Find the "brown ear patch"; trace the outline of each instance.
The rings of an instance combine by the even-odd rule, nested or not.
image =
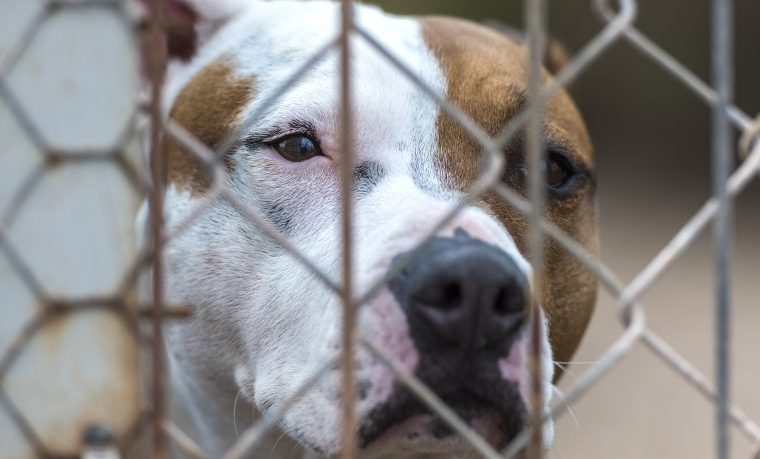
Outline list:
[[[544,61],[544,64],[548,71],[553,75],[557,75],[565,66],[570,61],[569,53],[562,43],[554,39],[549,39],[546,44],[546,53]]]
[[[556,75],[569,61],[569,54],[563,44],[554,38],[548,37],[545,46],[544,66],[552,75]],[[526,40],[525,34],[521,31],[505,24],[500,21],[490,20],[483,23],[488,27],[501,33],[518,43],[524,44]]]
[[[190,80],[177,97],[171,110],[170,117],[195,136],[204,144],[213,149],[216,144],[234,127],[245,107],[255,95],[255,79],[251,77],[241,78],[237,76],[228,58],[222,57],[209,64]],[[209,181],[202,164],[191,154],[174,141],[170,141],[168,148],[169,181],[180,189],[196,192],[201,192],[208,187]]]
[[[525,68],[514,58],[523,54],[517,44],[499,33],[466,21],[443,17],[430,17],[423,20],[422,25],[425,42],[438,60],[447,79],[447,99],[473,119],[478,125],[490,135],[495,135],[503,128],[507,121],[524,108],[525,100],[521,90],[514,84],[526,80]],[[439,169],[448,172],[456,187],[462,189],[469,187],[477,177],[479,170],[481,148],[460,124],[442,112],[437,121],[438,140],[441,150],[438,160]]]

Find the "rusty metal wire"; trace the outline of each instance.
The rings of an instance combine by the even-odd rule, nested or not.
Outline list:
[[[89,305],[114,311],[122,316],[150,354],[150,405],[133,430],[150,421],[152,436],[151,457],[166,458],[168,441],[196,459],[209,457],[195,441],[166,418],[165,372],[162,326],[166,320],[183,320],[192,314],[191,308],[163,310],[163,247],[188,228],[217,201],[224,200],[256,228],[267,235],[343,301],[342,350],[308,378],[277,409],[264,415],[244,432],[223,459],[245,458],[268,431],[276,427],[281,417],[330,372],[339,369],[342,376],[342,458],[356,457],[355,380],[352,355],[360,344],[395,374],[396,378],[456,432],[483,458],[514,457],[527,449],[530,458],[543,457],[542,425],[563,413],[619,364],[639,342],[716,406],[717,458],[727,458],[729,423],[757,446],[756,458],[760,458],[760,425],[731,403],[728,388],[730,370],[727,327],[730,311],[728,257],[731,238],[731,203],[760,172],[760,124],[731,103],[731,13],[729,0],[714,0],[714,89],[636,29],[637,0],[592,0],[606,26],[552,80],[542,81],[540,67],[545,32],[545,1],[526,0],[531,69],[528,107],[514,118],[493,138],[458,108],[431,88],[374,36],[354,23],[352,0],[341,0],[341,31],[272,92],[243,123],[212,150],[179,125],[162,117],[161,100],[166,59],[163,46],[162,0],[150,0],[148,38],[152,45],[145,48],[152,90],[145,113],[135,114],[150,118],[150,176],[140,179],[123,154],[136,123],[107,151],[60,151],[51,147],[6,83],[6,78],[50,15],[60,8],[112,8],[127,20],[119,1],[49,1],[41,13],[34,18],[0,64],[0,100],[6,104],[44,161],[26,178],[11,199],[11,205],[0,217],[0,252],[43,307],[21,331],[0,360],[0,407],[11,419],[40,458],[55,457],[2,388],[2,382],[24,348],[39,330],[64,311],[69,314]],[[503,453],[496,452],[425,385],[383,350],[361,336],[355,325],[357,311],[383,288],[386,278],[378,278],[366,292],[354,292],[352,280],[352,190],[353,152],[351,104],[351,44],[356,38],[365,42],[464,129],[482,147],[484,159],[478,179],[418,243],[415,249],[395,267],[397,272],[410,262],[443,227],[486,192],[494,192],[531,221],[530,260],[539,267],[544,237],[552,239],[587,267],[620,304],[621,335],[578,379],[551,413],[542,413],[539,328],[533,327],[532,358],[533,395],[531,428],[518,435]],[[714,194],[630,284],[621,283],[610,269],[542,215],[541,136],[542,109],[549,98],[577,78],[614,43],[623,38],[697,95],[714,110]],[[341,103],[341,152],[343,267],[340,283],[324,273],[259,213],[226,189],[222,160],[243,133],[251,129],[262,114],[336,47],[340,51]],[[48,169],[62,162],[84,162],[113,161],[147,196],[150,212],[150,251],[140,254],[115,297],[67,302],[52,299],[6,234],[16,214]],[[719,333],[716,342],[717,379],[715,384],[648,327],[639,299],[711,223],[716,223],[716,298]],[[203,202],[187,214],[170,232],[164,228],[162,207],[166,166],[163,152],[165,139],[170,137],[204,165],[211,184]],[[502,146],[527,126],[531,190],[528,201],[498,181],[503,165]],[[141,272],[149,265],[152,278],[152,304],[133,311],[123,299]],[[741,131],[742,165],[730,175],[730,123]],[[150,322],[152,332],[147,339],[138,332],[139,320]],[[540,291],[541,272],[535,269],[536,291]],[[538,307],[533,307],[533,325],[538,324]]]
[[[164,8],[163,0],[150,0],[147,41],[150,51],[147,58],[151,94],[149,107],[150,115],[150,190],[148,196],[150,219],[150,244],[152,256],[151,277],[152,305],[153,313],[151,318],[152,326],[151,384],[152,455],[155,459],[164,459],[167,455],[167,445],[164,427],[167,410],[165,379],[166,375],[166,358],[163,339],[164,303],[164,274],[163,251],[165,177],[167,173],[166,148],[162,108],[162,99],[168,59],[166,47]]]
[[[38,307],[35,315],[17,334],[0,358],[0,387],[4,384],[22,354],[33,340],[39,335],[42,329],[78,312],[95,309],[108,311],[122,320],[133,337],[137,336],[135,312],[119,293],[112,297],[71,299],[55,297],[43,287],[43,283],[33,271],[23,254],[23,247],[15,247],[7,236],[9,228],[14,224],[17,214],[27,203],[28,198],[48,172],[62,165],[73,165],[99,162],[112,164],[123,173],[134,190],[143,190],[135,180],[136,175],[125,158],[127,145],[132,135],[132,126],[126,126],[114,145],[100,150],[61,149],[52,145],[28,113],[26,108],[13,91],[8,83],[8,78],[38,33],[51,18],[60,11],[94,8],[114,12],[126,26],[128,22],[118,2],[71,2],[51,1],[43,4],[39,11],[29,22],[16,42],[12,43],[0,65],[0,100],[9,110],[25,136],[40,156],[40,161],[22,181],[20,186],[14,191],[0,219],[0,255],[6,260],[35,298]],[[4,389],[0,389],[0,408],[14,423],[33,450],[36,457],[43,458],[62,457],[61,452],[52,450],[23,413],[23,406],[19,406]],[[134,426],[125,434],[125,439],[137,430],[140,420],[136,418]],[[129,444],[120,445],[126,450]]]
[[[544,280],[544,235],[539,223],[543,216],[546,197],[544,164],[546,157],[544,142],[544,107],[537,99],[541,92],[543,76],[543,64],[546,48],[547,2],[543,0],[525,0],[525,17],[529,62],[528,89],[528,103],[533,107],[528,113],[526,132],[526,152],[528,168],[528,195],[530,202],[528,245],[528,259],[533,268],[532,303],[528,314],[530,335],[529,352],[530,388],[531,392],[529,430],[531,434],[526,455],[527,459],[539,459],[543,457],[544,441],[544,430],[542,421],[545,401],[543,391],[544,367],[542,322],[542,312]]]
[[[354,282],[353,267],[353,184],[354,166],[353,123],[352,59],[352,35],[354,20],[353,0],[341,0],[341,31],[339,40],[340,54],[340,146],[341,150],[340,163],[341,192],[342,272],[341,298],[343,306],[341,352],[341,364],[342,446],[341,455],[342,459],[350,459],[356,456],[357,450],[355,405],[357,397],[356,392],[356,379],[354,367],[356,315],[356,307],[353,301],[353,286]]]

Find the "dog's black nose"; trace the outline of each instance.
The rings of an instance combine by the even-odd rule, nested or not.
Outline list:
[[[525,322],[528,297],[528,283],[526,277],[512,258],[499,248],[472,238],[459,229],[454,238],[436,238],[397,276],[389,281],[390,287],[407,313],[413,335],[425,335],[423,340],[434,347],[453,346],[474,350],[511,343]]]

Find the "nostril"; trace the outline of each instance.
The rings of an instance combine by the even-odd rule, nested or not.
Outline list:
[[[408,316],[412,333],[431,348],[450,349],[451,345],[465,347],[469,350],[509,345],[522,328],[526,315],[526,305],[530,297],[527,279],[515,261],[504,251],[479,240],[455,238],[440,238],[434,240],[428,248],[406,267],[403,276],[389,279],[389,287]]]
[[[415,294],[413,300],[418,304],[422,306],[432,308],[443,311],[450,311],[460,307],[463,299],[463,294],[461,284],[455,281],[449,281],[441,283],[435,283],[426,287]]]
[[[522,313],[525,308],[525,296],[520,285],[508,285],[500,288],[496,296],[493,308],[494,315],[495,314],[502,317],[512,315],[516,313]]]
[[[442,293],[444,300],[441,305],[442,309],[448,310],[457,308],[462,302],[462,293],[461,284],[454,282],[450,282],[443,285]]]

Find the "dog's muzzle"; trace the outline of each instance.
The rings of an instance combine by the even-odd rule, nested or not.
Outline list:
[[[499,248],[468,236],[463,230],[457,230],[454,238],[436,238],[388,284],[408,317],[416,343],[422,353],[434,353],[453,348],[470,353],[483,351],[507,349],[521,329],[526,317],[528,295],[528,280],[512,258]],[[402,262],[402,256],[396,258],[396,263]]]
[[[421,358],[414,374],[426,384],[467,422],[496,417],[500,436],[495,442],[503,445],[524,427],[525,409],[516,382],[504,380],[498,368],[498,360],[509,354],[512,347],[523,331],[530,299],[528,278],[513,259],[502,249],[471,237],[461,229],[456,231],[454,237],[436,237],[410,261],[408,254],[397,255],[393,265],[406,264],[396,275],[388,279],[388,285],[407,317],[411,336]],[[391,427],[417,415],[430,415],[429,411],[406,389],[397,384],[389,401],[371,411],[360,429],[361,442],[366,445],[376,439]],[[444,437],[452,432],[439,420],[435,418],[428,433],[435,437]]]

